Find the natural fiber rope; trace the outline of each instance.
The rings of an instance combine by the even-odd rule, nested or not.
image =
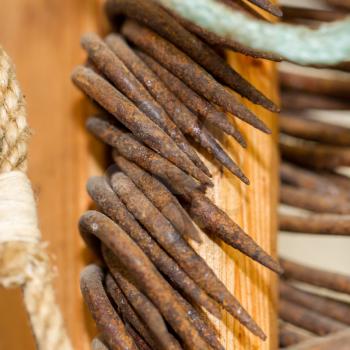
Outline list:
[[[215,0],[156,0],[162,5],[177,13],[186,19],[220,36],[230,38],[242,44],[255,49],[273,53],[286,59],[293,62],[304,65],[333,65],[350,60],[350,17],[328,24],[324,24],[315,30],[308,27],[291,25],[278,23],[274,24],[248,17],[244,13],[236,11],[222,3]]]
[[[25,303],[38,349],[43,350],[71,350],[72,346],[65,330],[61,313],[56,302],[52,282],[52,272],[44,245],[40,240],[40,233],[37,222],[35,201],[29,181],[25,173],[27,166],[27,144],[29,133],[23,96],[17,82],[13,65],[4,50],[0,46],[0,283],[5,287],[22,287]]]

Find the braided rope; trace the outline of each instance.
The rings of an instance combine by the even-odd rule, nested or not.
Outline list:
[[[336,22],[322,25],[317,29],[313,29],[303,26],[299,26],[284,24],[274,24],[248,17],[242,12],[235,11],[230,7],[215,0],[192,0],[188,1],[180,0],[156,0],[162,5],[177,13],[184,18],[195,23],[200,26],[223,37],[227,37],[251,48],[273,53],[293,62],[304,65],[333,65],[350,60],[350,17],[340,20]]]
[[[7,54],[0,48],[0,172],[4,172],[16,170],[26,171],[27,163],[27,142],[29,134],[29,128],[27,124],[24,100],[15,76],[14,70]]]
[[[22,287],[24,299],[37,345],[38,349],[45,350],[71,350],[72,346],[65,330],[61,313],[55,299],[54,291],[52,285],[52,273],[44,244],[40,242],[40,233],[37,223],[35,202],[29,181],[25,174],[27,167],[27,144],[30,133],[26,118],[26,112],[24,99],[17,81],[14,68],[8,56],[0,46],[0,212],[0,284],[6,287]]]

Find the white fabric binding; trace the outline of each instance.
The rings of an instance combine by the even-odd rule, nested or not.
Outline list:
[[[40,239],[40,232],[38,228],[38,223],[36,211],[36,206],[30,182],[25,173],[18,171],[12,171],[0,174],[0,243],[14,241],[38,243]]]

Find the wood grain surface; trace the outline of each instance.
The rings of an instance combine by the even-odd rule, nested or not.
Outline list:
[[[29,119],[34,134],[30,145],[29,173],[38,201],[40,224],[44,238],[50,243],[48,248],[57,270],[56,291],[75,349],[85,350],[90,348],[90,341],[95,331],[89,316],[82,302],[79,289],[79,274],[82,267],[91,259],[78,234],[77,223],[80,214],[89,207],[90,203],[85,191],[85,183],[89,176],[100,173],[104,159],[102,147],[88,136],[84,128],[84,121],[90,109],[89,104],[70,83],[70,72],[76,64],[84,62],[84,54],[80,48],[79,41],[81,34],[87,31],[106,32],[107,28],[102,11],[102,0],[1,0],[0,23],[0,43],[8,52],[16,64],[18,77],[26,97]],[[249,141],[248,150],[242,150],[231,140],[223,138],[223,143],[241,165],[251,181],[251,186],[246,186],[215,166],[210,166],[215,176],[215,191],[212,195],[216,202],[267,250],[275,254],[277,187],[277,166],[276,121],[273,115],[257,107],[252,107],[273,130],[272,138],[238,123]],[[275,276],[262,267],[221,243],[206,238],[205,244],[198,248],[200,252],[269,336],[265,344],[252,336],[223,312],[223,322],[216,323],[227,349],[276,349],[276,313]],[[22,303],[20,291],[0,291],[0,349],[35,349]],[[276,99],[276,86],[274,64],[231,55],[230,62],[240,69],[244,75],[271,97]]]
[[[261,246],[276,257],[276,233],[277,229],[276,214],[278,191],[278,172],[277,122],[276,116],[250,103],[245,103],[263,119],[272,130],[272,136],[266,135],[239,121],[236,122],[248,141],[248,150],[241,149],[230,137],[221,137],[224,146],[236,160],[252,183],[248,187],[240,182],[227,171],[223,172],[215,166],[210,166],[214,176],[214,189],[211,194],[217,205],[224,210]],[[222,321],[215,321],[221,335],[226,350],[240,349],[273,350],[278,348],[277,343],[276,304],[277,300],[276,289],[277,278],[275,274],[223,243],[217,242],[206,238],[205,244],[198,248],[202,255],[214,269],[218,275],[267,334],[268,339],[264,342],[253,336],[229,315],[224,311]],[[274,65],[269,62],[252,59],[229,53],[228,60],[236,68],[250,81],[274,100],[278,100],[276,89],[277,84]]]

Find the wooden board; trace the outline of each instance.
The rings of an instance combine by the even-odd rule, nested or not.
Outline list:
[[[85,31],[105,31],[106,25],[103,20],[101,0],[2,0],[0,15],[0,43],[8,52],[16,63],[18,76],[27,99],[29,118],[33,133],[30,149],[30,175],[37,195],[41,227],[44,237],[49,243],[49,251],[57,268],[56,290],[75,349],[84,350],[89,348],[90,340],[95,331],[89,316],[82,303],[79,288],[79,271],[91,259],[78,235],[77,222],[80,214],[88,208],[90,202],[85,192],[85,183],[89,176],[100,172],[104,157],[101,146],[87,135],[83,124],[89,110],[89,105],[72,85],[69,78],[72,68],[77,64],[84,62],[84,55],[79,45],[79,38]],[[243,125],[242,129],[249,140],[249,151],[243,151],[230,140],[225,140],[224,144],[235,156],[252,182],[249,187],[240,184],[234,178],[214,167],[215,179],[215,201],[225,210],[255,238],[266,250],[274,253],[276,228],[275,213],[277,198],[277,166],[276,121],[272,115],[255,106],[254,110],[275,130],[273,136],[269,137]],[[228,326],[218,325],[227,349],[276,349],[275,298],[275,277],[265,269],[222,244],[207,240],[200,250],[210,264],[267,333],[269,339],[263,345],[224,313],[224,320]],[[34,349],[19,291],[6,291],[0,290],[0,349]],[[276,99],[274,65],[235,56],[230,58],[254,84]]]
[[[272,136],[266,135],[241,122],[236,122],[248,141],[248,150],[243,150],[229,137],[222,138],[225,147],[237,161],[251,181],[251,185],[247,186],[237,180],[226,171],[222,172],[218,168],[211,166],[214,176],[215,191],[211,194],[217,205],[224,210],[261,246],[276,257],[276,233],[277,229],[276,214],[278,191],[278,172],[277,121],[275,116],[258,107],[248,103],[250,109],[262,118],[273,131]],[[229,315],[224,311],[222,322],[215,321],[227,350],[240,349],[277,349],[276,308],[277,297],[276,292],[276,275],[225,244],[206,239],[204,244],[199,250],[227,286],[267,334],[268,340],[264,342],[253,336]],[[274,100],[278,99],[275,86],[277,86],[274,65],[269,62],[255,60],[231,53],[228,57],[230,63],[236,68],[250,81]]]

